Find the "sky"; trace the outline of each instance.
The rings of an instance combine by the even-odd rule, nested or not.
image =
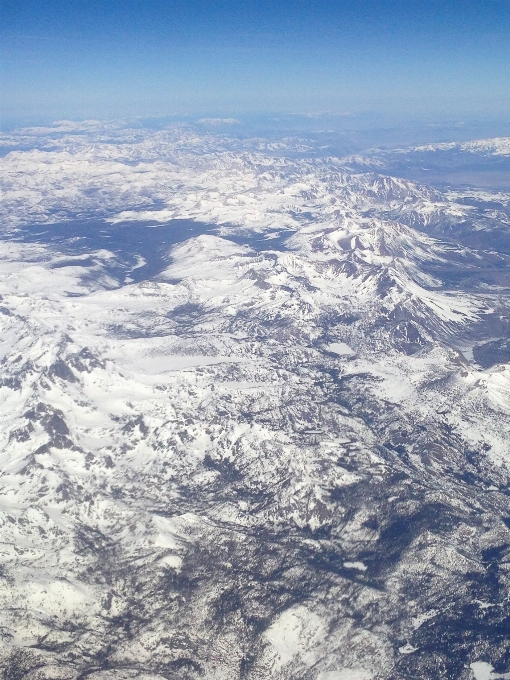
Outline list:
[[[410,0],[315,0],[86,0],[3,0],[1,23],[1,119],[69,118],[183,115],[242,115],[280,112],[313,115],[325,113],[348,117],[375,115],[434,120],[476,117],[510,117],[510,0]]]

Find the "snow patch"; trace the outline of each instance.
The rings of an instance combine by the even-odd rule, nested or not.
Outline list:
[[[438,612],[434,609],[429,611],[412,618],[411,621],[413,629],[418,629],[424,623],[428,620],[436,616]]]
[[[334,342],[326,346],[327,350],[336,354],[342,356],[354,355],[355,353],[349,345],[345,343],[341,342]]]
[[[345,669],[324,672],[319,675],[317,680],[370,680],[374,677],[372,673],[364,669],[344,668]]]
[[[264,636],[271,646],[275,665],[278,670],[289,663],[298,655],[305,657],[308,663],[316,658],[318,644],[324,640],[327,631],[324,623],[318,615],[303,606],[300,606],[283,612],[275,622],[267,629]]]
[[[407,643],[407,644],[399,648],[398,652],[404,655],[410,654],[418,650],[418,648],[413,646],[409,643]]]
[[[350,562],[348,561],[343,563],[343,566],[348,569],[354,569],[365,572],[367,569],[366,565],[362,562],[360,561],[356,561]]]

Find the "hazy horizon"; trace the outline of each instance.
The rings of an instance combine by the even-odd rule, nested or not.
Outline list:
[[[324,2],[318,5],[304,0],[290,5],[277,0],[270,2],[207,2],[113,0],[71,4],[61,0],[8,0],[4,3],[2,25],[2,126],[12,121],[69,118],[109,118],[165,115],[187,116],[200,115],[239,116],[250,114],[328,114],[348,121],[369,118],[394,121],[446,122],[508,119],[510,96],[510,5],[507,1],[389,2]]]

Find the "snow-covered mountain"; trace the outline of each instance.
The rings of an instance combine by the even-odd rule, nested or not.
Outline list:
[[[434,151],[455,150],[457,151],[500,156],[510,156],[510,137],[497,137],[499,138],[484,139],[465,142],[431,144],[414,147],[415,151]]]
[[[294,157],[311,142],[287,138],[277,144],[204,133],[185,126],[153,131],[90,122],[19,131],[5,138],[1,257],[1,518],[0,662],[6,679],[208,678],[220,680],[381,680],[498,678],[509,674],[510,436],[510,331],[508,223],[504,213],[487,214],[487,207],[460,203],[458,195],[367,168],[359,173],[350,159]],[[492,248],[465,241],[490,218]]]

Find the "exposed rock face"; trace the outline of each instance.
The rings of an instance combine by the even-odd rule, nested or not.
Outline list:
[[[66,130],[54,151],[14,151],[6,158],[8,172],[21,169],[28,179],[23,212],[14,193],[17,183],[9,174],[20,232],[4,231],[0,272],[2,290],[1,327],[0,638],[0,663],[6,680],[149,678],[240,680],[410,680],[490,678],[509,673],[510,401],[508,259],[504,252],[470,249],[450,235],[448,242],[427,233],[427,214],[461,210],[472,217],[479,208],[461,205],[434,189],[388,176],[348,171],[346,160],[290,160],[209,137],[196,141],[187,131],[148,134],[136,143],[122,138],[114,149],[89,131],[85,139]],[[61,213],[96,210],[96,222],[50,224],[57,199]],[[75,187],[86,175],[93,184],[101,170],[103,194],[89,205]],[[57,195],[51,191],[66,162],[68,181]],[[130,181],[135,214],[123,213]],[[30,133],[44,149],[46,132]],[[414,212],[421,220],[400,219]]]

